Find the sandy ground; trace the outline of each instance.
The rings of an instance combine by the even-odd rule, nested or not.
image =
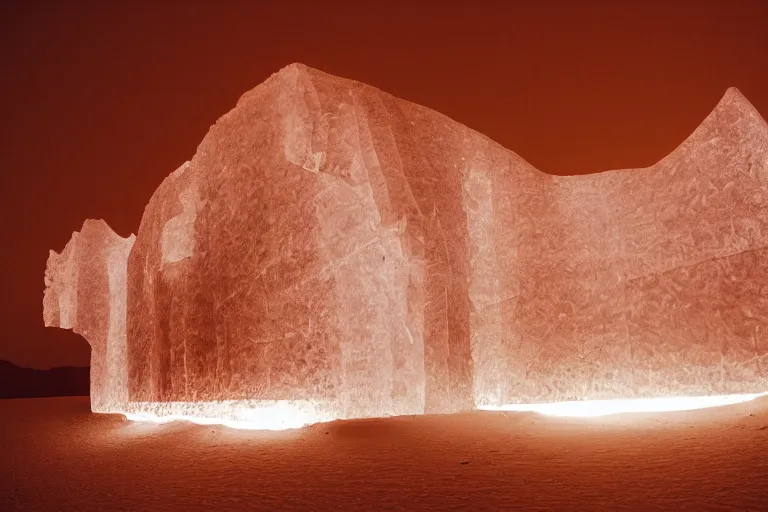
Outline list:
[[[99,511],[134,510],[409,510],[525,510],[549,511],[690,510],[768,511],[768,398],[716,409],[678,413],[643,414],[587,419],[552,419],[529,413],[476,412],[449,416],[432,416],[333,422],[293,431],[258,432],[180,423],[160,425],[129,422],[119,415],[91,415],[86,397],[0,401],[0,511],[66,510]]]

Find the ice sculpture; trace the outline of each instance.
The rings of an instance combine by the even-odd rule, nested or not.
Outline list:
[[[192,160],[167,177],[148,203],[135,241],[118,238],[102,221],[88,221],[60,255],[52,253],[46,273],[45,324],[75,329],[93,345],[93,410],[247,420],[264,407],[289,409],[310,420],[452,411],[512,403],[760,392],[768,390],[768,125],[738,91],[732,88],[698,129],[671,154],[650,168],[566,177],[546,175],[500,145],[434,111],[395,98],[369,86],[294,63],[249,92],[209,130]]]
[[[75,232],[60,255],[50,250],[45,276],[44,313],[45,325],[70,329],[86,338],[91,346],[90,382],[92,411],[97,412],[117,412],[128,399],[125,328],[126,312],[126,272],[128,255],[134,242],[134,236],[124,239],[113,232],[103,220],[89,220],[84,223],[80,233]]]

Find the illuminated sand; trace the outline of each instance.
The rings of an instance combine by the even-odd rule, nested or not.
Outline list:
[[[231,428],[255,430],[282,430],[298,428],[335,419],[331,408],[310,402],[294,401],[276,401],[272,402],[254,401],[226,401],[216,402],[133,403],[128,406],[137,412],[126,412],[125,417],[132,421],[162,423],[185,421],[206,425],[223,425]],[[718,407],[751,401],[768,393],[709,396],[652,398],[642,399],[589,400],[532,404],[512,404],[496,407],[488,406],[480,407],[481,410],[498,411],[533,412],[549,416],[572,417],[593,417],[627,413],[662,412],[685,411]]]
[[[672,152],[648,168],[615,170],[580,176],[552,176],[539,171],[515,153],[435,111],[396,98],[372,87],[293,63],[248,92],[211,127],[192,158],[166,177],[150,198],[135,237],[121,238],[103,221],[87,220],[59,254],[51,250],[46,269],[43,315],[46,326],[72,328],[92,346],[91,389],[93,411],[154,415],[201,415],[209,420],[252,422],[255,408],[242,408],[240,402],[322,404],[322,413],[337,419],[452,412],[522,403],[750,394],[768,391],[768,124],[737,89],[729,88],[702,123]],[[303,410],[291,423],[319,413]]]
[[[182,420],[202,424],[217,424],[240,429],[269,430],[280,430],[298,428],[315,423],[334,420],[333,412],[326,405],[305,401],[245,401],[197,402],[163,402],[145,403],[141,402],[129,403],[125,415],[127,419],[134,421],[167,422]]]
[[[628,413],[653,413],[685,411],[718,407],[751,401],[768,393],[756,393],[754,394],[719,395],[692,397],[676,397],[600,400],[588,400],[531,404],[511,404],[497,407],[485,406],[479,409],[490,410],[525,412],[534,412],[549,416],[572,417],[592,417]]]
[[[529,413],[476,412],[331,422],[302,429],[278,432],[248,431],[186,423],[155,424],[131,422],[118,415],[91,415],[87,398],[0,401],[0,509],[5,512],[70,511],[99,512],[115,510],[161,512],[175,510],[334,511],[367,511],[506,510],[580,512],[609,511],[764,512],[768,497],[768,397],[744,403],[706,410],[658,414],[634,414],[582,419],[552,418]]]

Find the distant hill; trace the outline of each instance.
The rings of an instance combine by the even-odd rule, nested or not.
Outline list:
[[[13,398],[27,398],[65,396],[89,396],[89,367],[74,367],[70,366],[53,368],[48,370],[42,370],[19,367],[12,363],[0,360],[0,399]]]

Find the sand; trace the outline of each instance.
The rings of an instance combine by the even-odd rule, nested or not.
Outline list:
[[[548,418],[531,413],[474,412],[462,414],[332,422],[292,431],[258,432],[181,423],[159,424],[132,423],[119,415],[91,415],[87,397],[0,400],[0,511],[73,510],[85,511],[150,510],[363,510],[491,510],[552,511],[691,510],[768,511],[768,398],[710,410],[670,413],[624,415],[591,419]]]

